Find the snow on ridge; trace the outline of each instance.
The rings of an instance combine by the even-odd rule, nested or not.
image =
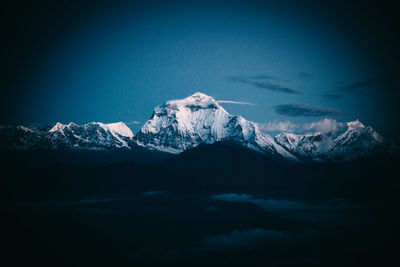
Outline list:
[[[122,122],[110,123],[106,124],[98,122],[99,125],[108,130],[111,132],[113,132],[125,137],[132,138],[133,138],[134,135],[130,129],[126,124]]]
[[[315,161],[330,159],[337,161],[355,158],[359,156],[365,155],[383,143],[383,139],[372,127],[363,125],[359,120],[356,120],[345,123],[345,127],[340,128],[333,132],[328,133],[324,132],[316,132],[303,134],[281,133],[275,136],[275,140],[288,151],[296,155],[300,155],[303,157],[310,158]]]
[[[139,144],[158,150],[178,153],[197,146],[202,143],[211,144],[219,141],[228,140],[233,141],[260,152],[265,153],[277,154],[286,158],[293,159],[297,159],[278,144],[269,135],[262,133],[254,122],[248,121],[239,115],[231,115],[220,106],[215,99],[202,93],[198,92],[184,99],[174,100],[170,100],[163,104],[156,107],[152,116],[142,127],[136,136]]]
[[[78,125],[73,122],[70,122],[70,123],[66,125],[59,122],[58,122],[47,132],[49,133],[53,133],[57,131],[59,131],[63,132],[65,128],[78,127],[87,127],[91,125],[97,125],[106,130],[124,137],[128,137],[128,138],[132,139],[134,135],[130,129],[126,124],[122,122],[110,123],[106,124],[101,122],[93,122],[81,125]]]
[[[220,141],[231,141],[265,154],[278,155],[291,160],[308,159],[315,161],[350,159],[355,156],[365,155],[383,143],[383,138],[372,127],[364,125],[358,120],[337,124],[341,127],[328,127],[332,123],[327,120],[323,126],[312,122],[308,127],[303,127],[303,130],[314,130],[300,134],[282,132],[274,137],[262,132],[258,124],[247,120],[239,115],[232,115],[223,109],[214,98],[199,92],[197,92],[183,99],[170,100],[155,108],[152,116],[142,127],[135,136],[124,122],[109,123],[93,122],[82,125],[78,125],[72,122],[65,124],[58,122],[48,131],[37,130],[31,133],[27,128],[18,128],[21,141],[29,143],[27,147],[44,147],[52,149],[58,149],[66,147],[76,149],[103,149],[126,148],[130,149],[137,145],[151,149],[176,154],[202,144],[210,144]]]
[[[67,126],[63,124],[62,124],[59,122],[58,122],[47,132],[52,133],[57,131],[61,131]]]
[[[173,109],[177,109],[185,107],[188,108],[214,108],[222,110],[226,113],[227,113],[218,103],[213,97],[207,95],[200,92],[197,92],[183,99],[171,100],[167,101],[164,105],[160,105],[162,109],[164,106],[168,106],[168,108]]]

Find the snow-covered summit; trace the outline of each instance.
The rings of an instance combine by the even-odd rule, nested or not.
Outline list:
[[[300,158],[304,158],[309,160],[318,161],[332,160],[335,161],[350,160],[367,154],[384,143],[383,142],[383,138],[370,126],[366,126],[358,120],[345,123],[342,127],[338,127],[334,132],[316,132],[304,134],[282,133],[275,136],[275,141],[288,151]]]
[[[155,108],[152,117],[142,127],[136,137],[139,144],[145,146],[155,149],[172,153],[178,153],[196,146],[203,143],[210,144],[219,141],[227,140],[242,144],[250,148],[275,155],[279,155],[288,158],[294,159],[296,158],[280,146],[268,135],[261,132],[256,124],[237,115],[231,115],[217,103],[215,99],[202,93],[198,92],[183,99],[175,100],[171,100]]]
[[[226,113],[227,113],[217,102],[213,97],[207,95],[200,92],[199,92],[194,93],[194,94],[183,99],[174,100],[170,100],[165,103],[166,104],[156,107],[156,109],[164,106],[168,106],[173,109],[176,109],[184,107],[191,109],[201,108],[206,109],[218,109],[222,110]]]
[[[15,150],[56,150],[71,149],[96,150],[135,149],[138,145],[149,149],[172,153],[179,153],[202,144],[210,144],[220,141],[229,141],[272,156],[282,157],[293,160],[320,161],[337,161],[350,160],[367,155],[382,146],[383,138],[371,127],[365,125],[358,120],[342,123],[327,119],[320,122],[312,123],[305,128],[308,132],[304,134],[281,133],[273,137],[261,131],[256,123],[246,120],[242,116],[229,114],[214,98],[199,92],[182,99],[168,101],[154,108],[152,116],[141,128],[135,136],[126,124],[122,122],[110,123],[93,122],[82,125],[74,123],[63,124],[59,122],[52,126],[38,127],[14,126],[0,126],[0,148]]]
[[[111,123],[105,124],[98,122],[99,126],[115,134],[117,134],[121,136],[129,138],[133,138],[134,136],[134,135],[130,129],[125,123],[121,122]]]
[[[47,138],[53,148],[71,148],[92,149],[96,150],[100,149],[117,148],[130,148],[128,142],[133,138],[133,134],[129,128],[122,122],[106,124],[99,122],[93,122],[82,125],[78,125],[72,122],[68,124],[61,124],[59,122],[48,131]]]
[[[51,133],[59,131],[63,131],[63,129],[67,126],[59,122],[58,122],[47,132]]]

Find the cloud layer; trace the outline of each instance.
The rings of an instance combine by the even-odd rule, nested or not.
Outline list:
[[[232,232],[228,234],[223,234],[214,236],[210,236],[203,239],[203,243],[209,247],[216,249],[246,249],[259,247],[265,245],[276,245],[277,242],[294,241],[301,241],[317,235],[319,233],[312,229],[308,229],[297,233],[293,233],[259,228],[249,229],[240,231],[236,229]]]
[[[283,105],[278,105],[274,107],[274,111],[279,114],[282,115],[292,117],[297,117],[301,116],[305,117],[309,117],[328,116],[343,115],[343,112],[337,109],[329,108],[325,108],[314,106],[302,104],[285,104]]]
[[[353,92],[362,88],[370,87],[373,86],[374,83],[371,81],[360,81],[356,82],[347,84],[343,82],[340,82],[335,85],[336,89],[343,90],[341,91]]]
[[[127,122],[124,124],[129,125],[137,125],[141,123],[140,121],[130,121],[132,122]]]
[[[238,77],[234,76],[228,77],[229,80],[233,82],[251,85],[251,86],[262,89],[279,92],[293,94],[303,94],[300,90],[290,87],[286,86],[282,86],[278,84],[269,82],[264,80],[281,80],[277,78],[272,76],[266,75],[258,75],[260,76]]]
[[[313,132],[332,133],[338,131],[344,127],[345,123],[337,121],[333,119],[325,118],[321,120],[309,123],[306,123],[302,125],[295,124],[289,121],[272,121],[265,123],[259,123],[258,125],[261,130],[265,132],[279,132],[300,133],[298,134],[309,132]]]
[[[368,80],[364,80],[366,81],[359,81],[351,83],[339,82],[333,85],[335,89],[328,91],[325,93],[320,96],[322,96],[328,99],[333,100],[338,100],[342,98],[343,98],[346,93],[350,93],[361,92],[361,89],[373,87],[377,85],[377,81]]]
[[[305,131],[309,131],[311,130],[320,132],[327,133],[335,132],[341,129],[344,125],[345,124],[341,122],[337,122],[336,120],[334,120],[326,118],[322,120],[317,122],[307,123],[302,126],[302,127]]]
[[[292,132],[296,131],[299,127],[298,125],[294,124],[289,121],[280,121],[274,120],[276,121],[272,121],[265,123],[259,123],[258,125],[261,130],[265,132]]]

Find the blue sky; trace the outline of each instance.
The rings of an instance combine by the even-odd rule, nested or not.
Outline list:
[[[359,28],[349,26],[348,13],[341,14],[324,6],[314,7],[293,3],[239,2],[199,2],[193,3],[173,2],[152,4],[138,3],[111,8],[107,5],[88,14],[82,11],[73,24],[61,23],[61,27],[50,30],[46,41],[31,55],[24,81],[19,85],[24,87],[15,119],[22,123],[30,122],[43,123],[67,122],[85,123],[93,121],[111,122],[120,121],[128,122],[135,121],[145,122],[150,117],[154,107],[170,99],[183,98],[197,91],[210,95],[219,100],[241,101],[255,104],[249,105],[222,104],[226,110],[256,122],[283,121],[302,123],[319,120],[328,117],[341,121],[359,119],[385,134],[390,132],[386,119],[381,119],[393,113],[386,103],[388,96],[380,91],[384,83],[368,44],[363,45],[370,37],[358,38]],[[313,116],[306,116],[301,112],[293,113],[292,108],[305,107],[328,112]],[[63,20],[74,19],[67,14]]]

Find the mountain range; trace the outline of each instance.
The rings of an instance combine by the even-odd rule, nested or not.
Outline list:
[[[115,151],[122,150],[128,151],[145,148],[145,149],[177,154],[203,144],[212,144],[218,142],[231,142],[251,149],[268,156],[282,158],[294,161],[345,161],[367,156],[383,146],[383,138],[372,127],[366,126],[357,120],[345,123],[333,131],[327,133],[318,131],[304,134],[298,134],[282,132],[274,137],[267,134],[260,129],[257,123],[246,120],[242,116],[229,114],[215,99],[210,96],[198,92],[188,97],[178,100],[171,100],[154,108],[152,116],[141,128],[135,136],[128,126],[122,122],[105,124],[100,122],[94,122],[82,125],[78,125],[74,123],[64,124],[58,123],[51,127],[0,126],[0,146],[1,150],[24,151],[48,150],[52,151],[75,150],[111,150]]]

